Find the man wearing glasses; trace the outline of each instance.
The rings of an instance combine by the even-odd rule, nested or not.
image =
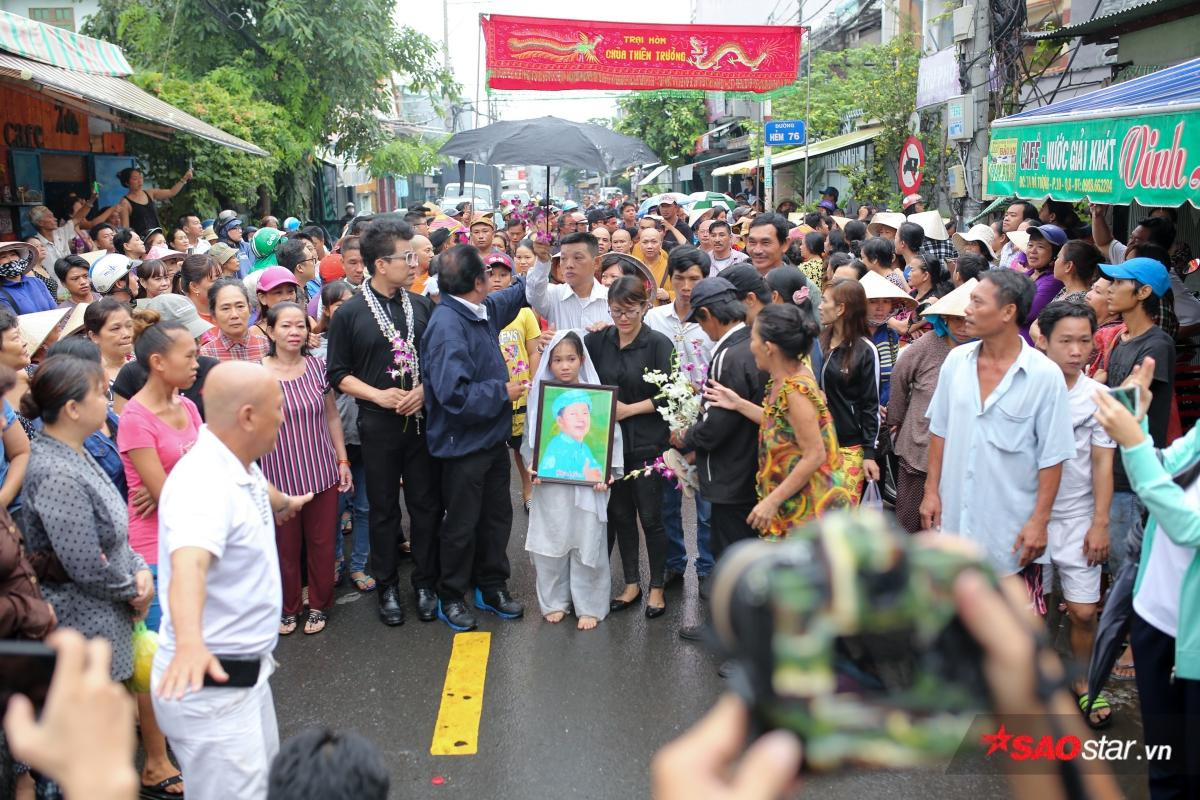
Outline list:
[[[414,563],[411,581],[416,594],[418,618],[431,622],[437,615],[438,529],[442,513],[438,466],[431,457],[426,440],[426,419],[421,415],[425,392],[422,339],[434,308],[431,300],[403,289],[418,258],[412,247],[413,229],[403,222],[381,219],[367,225],[357,243],[370,280],[331,318],[327,366],[330,385],[356,399],[369,506],[370,558],[366,569],[377,582],[380,619],[388,626],[402,625],[405,617],[399,590],[398,563],[402,552],[410,552]],[[405,543],[399,499],[402,479],[412,538]],[[400,364],[396,359],[397,348],[405,354]]]
[[[310,288],[306,285],[317,277],[318,260],[314,247],[310,242],[300,238],[289,238],[277,247],[276,256],[279,265],[291,271],[297,280],[298,288],[298,301],[303,308],[307,307],[310,296]]]

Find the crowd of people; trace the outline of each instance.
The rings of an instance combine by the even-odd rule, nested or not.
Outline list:
[[[526,514],[539,616],[552,625],[572,615],[583,632],[632,607],[657,620],[689,568],[705,598],[713,565],[740,539],[794,537],[827,512],[880,503],[881,487],[893,486],[895,517],[908,533],[937,528],[975,542],[996,574],[1023,579],[1027,602],[1042,610],[1058,585],[1077,661],[1089,660],[1106,578],[1139,563],[1131,643],[1111,677],[1137,684],[1148,744],[1171,744],[1179,759],[1149,767],[1154,796],[1200,794],[1187,726],[1159,720],[1200,717],[1200,621],[1196,618],[1197,433],[1183,431],[1175,380],[1176,344],[1200,332],[1200,305],[1188,281],[1196,268],[1167,208],[1138,222],[1124,243],[1113,237],[1108,209],[1093,205],[1086,226],[1068,204],[1013,201],[997,222],[962,232],[915,196],[898,212],[863,207],[846,217],[833,186],[807,214],[790,200],[767,212],[752,191],[696,209],[677,194],[563,210],[547,204],[483,209],[420,204],[402,212],[348,216],[337,236],[292,218],[250,229],[234,211],[180,217],[178,229],[160,229],[155,204],[181,189],[146,189],[138,169],[121,175],[130,192],[110,210],[89,217],[90,201],[76,201],[63,219],[41,206],[29,213],[38,235],[0,246],[0,382],[5,420],[0,495],[16,524],[1,525],[10,551],[3,636],[42,640],[57,626],[109,642],[108,675],[119,682],[133,675],[135,624],[159,632],[150,691],[136,694],[144,792],[199,797],[267,797],[269,766],[280,750],[269,681],[278,636],[317,635],[338,621],[332,595],[341,581],[376,595],[383,625],[440,621],[456,632],[475,629],[481,612],[516,621],[526,608],[510,587],[509,543],[515,513]],[[606,469],[580,446],[594,408],[572,385],[616,387],[611,459]],[[535,436],[549,414],[563,435],[556,456],[582,477],[572,485],[541,480]],[[1087,725],[1108,726],[1114,709],[1079,681],[1070,686]],[[683,505],[695,506],[696,547],[687,552]],[[552,406],[541,404],[545,384],[569,387]],[[1128,409],[1105,390],[1135,386]],[[653,372],[686,389],[675,394],[646,379]],[[411,594],[400,586],[401,562],[411,559]],[[614,593],[610,562],[615,548],[623,570]],[[680,629],[683,639],[702,639],[699,626]]]

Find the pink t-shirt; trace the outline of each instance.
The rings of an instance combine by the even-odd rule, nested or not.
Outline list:
[[[180,396],[180,400],[187,413],[188,423],[182,430],[175,429],[160,419],[151,411],[135,399],[129,399],[120,417],[117,438],[117,445],[124,467],[130,496],[143,484],[128,453],[133,449],[154,448],[168,476],[179,459],[195,444],[202,421],[195,405],[188,398]],[[148,564],[156,564],[158,555],[158,528],[157,509],[145,518],[136,514],[129,505],[129,542],[133,550],[142,556]]]

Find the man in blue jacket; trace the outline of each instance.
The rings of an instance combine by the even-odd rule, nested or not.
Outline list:
[[[469,588],[475,586],[474,605],[508,620],[523,616],[523,606],[506,591],[510,570],[506,549],[511,530],[510,465],[506,442],[511,433],[511,406],[527,389],[510,375],[497,344],[500,330],[512,322],[526,302],[524,279],[517,276],[510,287],[490,295],[490,273],[477,250],[462,244],[440,255],[438,280],[443,299],[435,310],[423,337],[421,350],[426,376],[425,408],[428,421],[427,440],[431,454],[441,461],[445,513],[440,534],[440,568],[438,616],[457,632],[476,628],[476,620],[464,601]]]

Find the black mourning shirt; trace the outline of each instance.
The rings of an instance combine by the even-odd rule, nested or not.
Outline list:
[[[399,336],[407,336],[404,312],[399,291],[391,299],[382,295],[368,282],[331,317],[328,339],[327,364],[329,383],[336,389],[344,378],[351,375],[378,389],[400,388],[407,390],[412,388],[411,378],[405,374],[393,379],[387,370],[394,369],[392,344],[383,334],[363,295],[367,291],[372,292],[392,321]],[[414,344],[418,349],[433,309],[433,302],[427,297],[407,292],[412,305],[415,331]],[[356,399],[360,408],[384,412],[380,406],[366,400]]]

